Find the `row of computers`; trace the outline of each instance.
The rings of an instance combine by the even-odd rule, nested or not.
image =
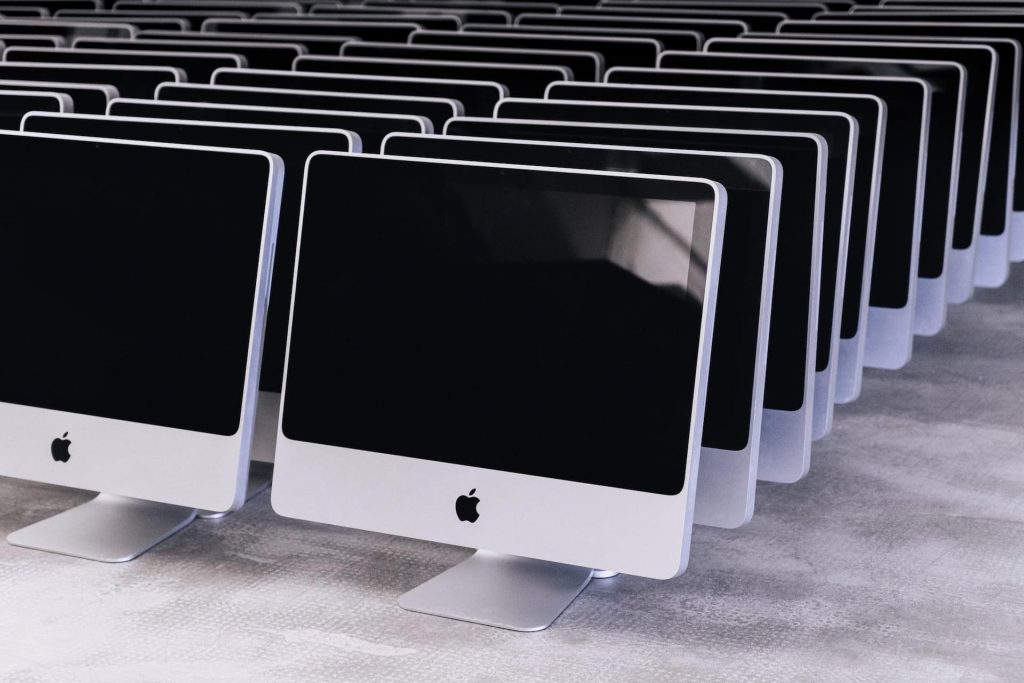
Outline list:
[[[401,598],[408,609],[524,630],[548,626],[593,577],[620,572],[665,579],[685,571],[692,523],[733,528],[752,519],[757,481],[796,482],[809,471],[812,442],[829,434],[836,404],[857,400],[864,368],[898,369],[910,360],[915,336],[939,333],[949,306],[1006,281],[1011,262],[1024,260],[1024,188],[1018,188],[1022,13],[930,8],[928,19],[884,5],[868,9],[846,2],[649,0],[549,7],[529,2],[379,0],[359,6],[248,0],[122,0],[105,9],[95,0],[38,0],[38,16],[10,18],[0,0],[0,114],[4,157],[0,281],[7,330],[0,347],[10,366],[0,379],[0,474],[102,492],[84,505],[9,535],[16,545],[107,561],[129,560],[193,521],[237,509],[273,477],[273,508],[290,517],[479,548],[473,557]]]

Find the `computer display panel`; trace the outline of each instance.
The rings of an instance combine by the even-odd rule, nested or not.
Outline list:
[[[701,463],[694,514],[694,523],[733,528],[748,522],[753,514],[764,392],[764,383],[782,172],[780,161],[770,157],[729,153],[453,136],[416,136],[397,134],[386,139],[382,153],[399,156],[573,168],[688,177],[701,176],[722,184],[733,203],[726,215],[701,451]]]
[[[17,0],[3,0],[0,4],[0,14],[6,13],[10,7],[28,6],[42,10],[52,15],[64,9],[97,9],[100,5],[100,0],[39,0],[32,2]]]
[[[61,47],[69,44],[62,36],[48,35],[18,34],[0,33],[0,41],[7,47],[17,46],[38,47]]]
[[[267,153],[3,132],[5,195],[0,273],[8,330],[0,344],[4,357],[17,359],[0,378],[0,417],[6,426],[0,439],[0,465],[3,475],[191,508],[226,510],[241,504],[250,445],[265,302],[280,193],[281,161]]]
[[[280,2],[269,0],[261,0],[257,2],[248,2],[241,0],[199,0],[191,2],[171,2],[167,0],[159,0],[155,2],[148,0],[118,0],[113,3],[113,8],[119,10],[170,10],[179,11],[199,10],[236,11],[246,14],[269,10],[297,15],[303,11],[301,3],[289,2]]]
[[[815,380],[812,436],[819,439],[830,430],[834,402],[839,326],[841,316],[858,132],[857,122],[852,116],[840,112],[731,106],[623,103],[619,101],[529,100],[508,99],[501,102],[496,110],[496,117],[603,121],[660,125],[681,125],[737,128],[817,133],[827,140],[829,153],[826,168],[827,188],[824,205],[824,233],[822,245],[820,287],[817,310],[817,338],[815,354]]]
[[[568,79],[571,75],[564,67],[535,65],[432,61],[357,57],[332,57],[304,56],[296,59],[292,70],[299,72],[306,72],[429,78],[445,78],[496,82],[506,87],[511,96],[542,96],[545,88],[552,82]]]
[[[367,112],[341,112],[337,111],[207,103],[177,102],[119,98],[109,103],[108,115],[205,121],[217,121],[271,125],[297,126],[349,130],[359,135],[365,152],[375,153],[379,151],[380,143],[388,133],[397,132],[428,133],[433,131],[428,119],[416,116],[375,114]]]
[[[1024,17],[1020,23],[1005,23],[965,24],[948,21],[901,21],[897,22],[875,21],[854,22],[834,21],[820,22],[822,28],[802,26],[802,22],[785,23],[779,29],[785,33],[802,34],[806,29],[828,31],[828,37],[850,34],[870,34],[876,38],[883,36],[887,39],[891,35],[902,40],[941,40],[945,42],[989,43],[999,54],[999,72],[995,116],[1005,105],[1000,102],[1009,95],[1016,122],[1017,138],[1013,209],[1013,231],[1011,235],[1011,262],[1024,261],[1024,148],[1024,141],[1018,132],[1023,128],[1024,109],[1019,106],[1019,93],[1023,91],[1024,70],[1021,66],[1024,37]],[[1015,85],[1008,87],[1003,71],[1013,70]],[[1004,54],[1007,41],[1011,47],[1013,55]],[[999,134],[994,126],[993,135]],[[881,17],[868,17],[868,19],[881,19]]]
[[[242,67],[248,65],[243,56],[236,55],[194,52],[159,52],[132,50],[133,51],[75,48],[37,48],[15,47],[4,51],[3,58],[4,62],[59,63],[76,63],[93,65],[104,64],[139,66],[163,66],[180,68],[186,75],[186,79],[193,82],[208,82],[214,71],[219,68]]]
[[[556,27],[570,27],[580,29],[596,28],[617,30],[622,29],[644,30],[663,37],[662,41],[668,49],[681,49],[669,44],[671,40],[670,35],[660,33],[664,31],[692,31],[697,32],[707,39],[714,37],[736,37],[752,29],[743,21],[718,20],[694,18],[690,19],[678,19],[584,16],[566,16],[541,13],[524,13],[515,18],[515,25],[528,27],[541,26]]]
[[[489,48],[473,46],[447,46],[412,44],[377,43],[364,41],[355,41],[342,46],[341,56],[411,59],[456,62],[471,62],[509,64],[529,64],[564,67],[569,72],[570,78],[587,81],[597,81],[604,75],[604,59],[595,52],[560,50],[546,50],[519,48]]]
[[[507,88],[496,82],[367,75],[352,75],[305,72],[282,72],[274,70],[240,69],[224,69],[215,73],[212,79],[213,85],[303,90],[342,93],[362,93],[404,96],[427,96],[444,98],[457,101],[466,115],[475,116],[489,116],[498,101],[508,95]]]
[[[666,86],[732,87],[790,91],[827,92],[879,97],[885,104],[888,122],[899,130],[919,130],[926,121],[937,134],[927,136],[937,162],[922,168],[918,162],[922,141],[903,135],[885,136],[881,155],[883,167],[878,197],[876,239],[871,253],[864,252],[865,271],[869,275],[864,294],[869,304],[868,318],[897,318],[904,333],[929,331],[941,326],[946,308],[946,294],[942,289],[930,296],[920,293],[944,274],[946,226],[954,209],[960,169],[952,160],[960,134],[961,74],[955,67],[943,68],[941,76],[930,77],[940,91],[918,78],[883,76],[832,75],[825,73],[794,73],[787,69],[821,70],[816,66],[806,66],[793,57],[748,56],[725,53],[665,53],[665,60],[680,68],[610,70],[607,80],[612,83]],[[911,321],[909,311],[892,314],[891,309],[905,306],[905,300],[891,297],[893,290],[902,291],[913,274],[902,262],[891,263],[902,252],[891,246],[897,237],[908,233],[913,224],[918,193],[930,191],[946,200],[929,210],[940,213],[941,240],[928,242],[934,249],[922,251],[917,270],[918,292]],[[893,347],[885,336],[866,338],[863,353],[843,342],[856,331],[845,317],[840,337],[840,356],[851,360],[865,356],[868,364],[897,362],[880,360],[890,357]],[[859,394],[859,384],[844,383],[843,368],[841,364],[837,400],[849,403]],[[921,300],[935,303],[926,319],[938,321],[931,327],[918,325],[923,315],[918,311]],[[860,242],[851,238],[851,257],[858,263]],[[976,200],[967,219],[970,226],[974,225]],[[857,296],[848,279],[845,296]],[[932,96],[927,112],[924,99],[931,90]],[[906,341],[895,346],[907,350]],[[875,268],[876,255],[883,266]]]
[[[1004,137],[997,147],[993,142],[998,57],[993,47],[982,45],[892,43],[885,41],[818,41],[789,36],[778,36],[768,40],[750,40],[755,47],[722,43],[709,45],[708,49],[727,52],[762,51],[770,50],[785,54],[804,55],[824,55],[863,59],[868,58],[906,60],[913,62],[920,69],[935,61],[958,64],[965,70],[964,87],[964,133],[970,154],[977,146],[976,137],[981,136],[981,166],[985,175],[978,185],[983,189],[980,212],[970,240],[965,228],[957,235],[955,229],[947,241],[953,250],[950,255],[954,278],[967,280],[973,262],[974,285],[997,287],[1008,278],[1009,258],[1009,232],[1012,221],[1012,192],[1013,174],[1011,170],[1015,165],[1016,141]],[[954,283],[952,287],[962,289],[968,286]],[[926,220],[924,234],[926,239],[929,233]]]
[[[862,373],[871,266],[865,259],[866,250],[874,251],[882,151],[886,121],[886,106],[881,99],[870,95],[834,94],[736,87],[730,88],[715,75],[705,81],[715,87],[706,87],[701,84],[665,86],[622,84],[555,83],[547,92],[550,99],[740,106],[833,111],[841,111],[855,118],[858,126],[851,195],[847,197],[850,208],[844,282],[833,313],[833,346],[830,350],[836,359],[833,365],[836,403],[840,401],[840,386],[847,393],[859,387]],[[828,250],[837,243],[826,243],[823,258],[823,272],[837,272],[840,253]],[[820,404],[816,407],[816,438],[828,431],[827,422],[831,407]]]
[[[751,11],[765,11],[780,12],[792,19],[809,19],[816,14],[828,10],[824,4],[809,2],[722,2],[718,0],[639,0],[635,2],[628,0],[604,0],[600,5],[610,8],[626,7],[631,8],[641,8],[655,10],[674,10],[679,8],[730,9],[735,9]]]
[[[58,112],[73,111],[73,102],[67,94],[53,91],[45,91],[33,92],[13,89],[13,90],[4,89],[0,85],[0,129],[9,130],[19,130],[21,118],[30,111]]]
[[[924,197],[931,123],[932,86],[921,78],[874,75],[869,69],[873,67],[884,73],[889,64],[872,65],[865,60],[822,58],[811,60],[796,56],[763,54],[701,53],[692,62],[693,67],[721,70],[752,71],[796,77],[797,72],[830,77],[827,86],[830,92],[873,93],[882,81],[905,82],[901,98],[889,101],[889,119],[892,126],[900,125],[906,133],[898,136],[887,136],[887,142],[900,151],[886,150],[886,158],[906,159],[907,169],[898,177],[884,175],[880,197],[880,226],[877,230],[872,276],[865,355],[865,366],[892,369],[903,367],[911,357],[920,269],[919,251],[923,219]],[[662,77],[652,70],[651,75],[639,74],[629,77],[657,82]],[[692,64],[684,55],[673,52],[673,64]],[[898,111],[894,105],[902,102]]]
[[[50,64],[30,63],[0,62],[0,79],[9,80],[32,80],[110,85],[117,89],[121,96],[128,97],[151,98],[160,84],[166,82],[179,82],[185,80],[184,72],[174,67],[159,67],[57,63]]]
[[[406,42],[411,32],[423,28],[418,23],[406,22],[315,21],[297,19],[293,20],[262,20],[210,19],[203,22],[201,31],[226,35],[237,33],[296,34],[350,36],[369,41],[381,41]]]
[[[620,66],[654,66],[662,45],[656,40],[643,38],[623,38],[577,35],[558,36],[540,33],[507,32],[503,33],[479,31],[417,31],[410,35],[410,44],[451,45],[465,45],[483,47],[497,47],[529,49],[585,50],[598,53],[603,57],[605,67]]]
[[[448,119],[462,113],[461,105],[457,101],[436,97],[419,97],[365,94],[326,93],[314,90],[295,90],[216,85],[166,84],[157,89],[156,100],[163,101],[196,102],[284,107],[302,109],[321,109],[329,111],[408,115],[422,117],[430,121],[433,129],[440,129]]]
[[[571,36],[626,38],[637,38],[657,41],[664,49],[683,50],[699,50],[704,36],[695,30],[638,29],[634,28],[604,27],[593,26],[579,27],[557,25],[553,26],[541,25],[521,25],[501,26],[490,24],[468,23],[463,26],[465,32],[483,32],[515,35],[519,33],[549,35],[558,37]]]
[[[114,22],[131,26],[138,30],[146,28],[165,30],[186,30],[190,28],[190,24],[185,18],[179,17],[156,16],[150,17],[140,17],[128,14],[102,14],[89,13],[84,15],[80,14],[62,14],[59,18],[81,22],[101,22],[105,23]]]
[[[124,9],[102,10],[91,12],[88,20],[103,20],[131,24],[140,30],[163,30],[182,31],[199,30],[204,20],[215,18],[226,19],[245,19],[245,13],[235,11],[205,10],[199,8],[192,10],[173,10],[157,9],[163,6],[156,4],[150,4],[151,9]],[[57,14],[68,19],[83,20],[82,12]],[[160,24],[168,24],[161,28]]]
[[[778,24],[785,20],[788,16],[780,12],[735,9],[727,7],[712,9],[682,8],[672,9],[636,8],[625,6],[611,7],[604,5],[598,6],[578,6],[564,7],[559,10],[560,16],[606,16],[639,18],[716,19],[742,21],[755,31],[774,31]]]
[[[520,14],[528,12],[542,12],[555,13],[559,4],[546,2],[491,0],[485,3],[473,1],[446,0],[441,4],[436,6],[455,9],[480,9],[499,10],[507,13],[513,18]],[[412,1],[400,0],[368,0],[362,5],[369,8],[410,9],[418,9],[422,4],[416,0]]]
[[[284,175],[272,278],[259,381],[260,396],[256,411],[255,438],[252,457],[256,460],[272,461],[277,428],[295,250],[302,190],[302,175],[306,158],[315,151],[361,152],[361,141],[355,133],[338,129],[322,129],[305,127],[138,118],[111,116],[61,115],[30,113],[22,120],[22,130],[29,132],[207,146],[212,145],[243,149],[263,150],[278,155],[283,163]]]
[[[772,481],[789,482],[799,480],[809,469],[814,381],[814,353],[817,335],[817,315],[828,143],[820,136],[808,133],[785,133],[735,129],[696,128],[517,119],[457,118],[446,124],[446,134],[532,141],[603,144],[738,153],[757,153],[779,159],[784,169],[779,225],[766,372],[764,405],[757,478]]]
[[[105,113],[108,101],[117,95],[117,90],[111,86],[95,84],[79,84],[45,81],[5,80],[0,80],[0,89],[7,90],[42,91],[62,93],[70,97],[72,105],[69,111],[84,113]]]
[[[327,55],[337,55],[344,44],[357,38],[346,36],[303,35],[252,32],[248,33],[234,32],[229,37],[222,34],[197,31],[168,31],[140,30],[137,36],[142,39],[154,39],[180,41],[199,41],[210,42],[239,41],[277,44],[284,43],[300,45],[310,54]],[[291,69],[291,61],[285,66],[280,68]]]
[[[588,567],[599,566],[655,578],[676,577],[686,566],[711,332],[713,325],[725,203],[725,189],[710,181],[585,171],[387,157],[317,153],[308,162],[272,503],[282,515]],[[461,521],[452,506],[473,491],[481,504],[474,524]],[[630,453],[631,467],[620,467],[624,452]],[[350,391],[335,391],[341,376]]]
[[[59,36],[69,42],[78,37],[113,37],[130,38],[136,35],[137,29],[129,24],[113,22],[108,23],[65,21],[49,18],[45,19],[0,19],[0,33],[13,34],[54,35]]]
[[[460,20],[460,26],[467,22],[475,22],[492,23],[498,25],[511,25],[512,15],[509,11],[502,9],[467,9],[460,7],[446,7],[443,3],[430,5],[417,3],[413,6],[349,6],[335,5],[313,6],[310,10],[311,16],[320,16],[333,19],[347,17],[351,18],[363,15],[387,13],[393,15],[414,15],[421,14],[454,16]]]
[[[308,14],[293,17],[297,20],[315,21],[320,20],[338,20],[342,21],[353,20],[380,23],[396,22],[403,23],[415,23],[426,29],[449,30],[457,30],[461,27],[462,22],[459,17],[452,15],[421,13],[396,14],[392,13],[367,13],[355,15],[350,13],[332,14],[323,13],[314,15]],[[273,20],[281,18],[281,14],[269,12],[262,12],[253,15],[252,19],[263,20]]]
[[[290,69],[292,63],[297,56],[307,53],[302,45],[291,43],[265,43],[241,41],[221,41],[138,39],[133,40],[111,39],[77,39],[73,46],[77,48],[136,51],[134,50],[189,52],[207,52],[237,54],[244,57],[250,69]]]

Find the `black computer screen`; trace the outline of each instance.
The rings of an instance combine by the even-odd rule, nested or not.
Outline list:
[[[440,78],[492,81],[506,86],[511,95],[529,97],[542,97],[545,88],[552,82],[563,80],[567,77],[567,71],[562,67],[532,65],[430,61],[419,60],[353,57],[331,57],[303,56],[295,60],[294,71],[348,74],[368,74],[390,76]]]
[[[283,432],[288,439],[670,495],[683,488],[698,356],[714,201],[712,187],[704,183],[376,157],[316,155],[308,165],[283,411]]]
[[[0,335],[0,356],[8,360],[0,379],[1,402],[223,435],[235,434],[239,426],[250,336],[255,312],[258,272],[272,166],[260,155],[6,134],[0,137],[5,163],[0,166],[0,182],[5,189],[0,209],[0,286],[5,334]]]
[[[447,79],[407,78],[390,76],[354,75],[244,69],[221,70],[213,76],[213,84],[218,85],[321,91],[325,92],[382,94],[402,96],[431,96],[456,100],[462,104],[466,116],[490,116],[496,103],[507,93],[497,82],[471,81],[462,81]]]
[[[1013,108],[1012,79],[1018,78],[1018,89],[1024,93],[1024,69],[1017,69],[1018,53],[1024,43],[1024,15],[1019,23],[964,24],[931,20],[913,21],[821,22],[821,27],[815,27],[814,32],[820,31],[825,38],[840,38],[845,35],[855,38],[897,38],[901,40],[940,42],[961,42],[979,44],[988,44],[999,52],[997,81],[996,110]],[[1017,160],[1014,184],[1014,209],[1018,211],[1024,210],[1024,136],[1019,135],[1017,145]],[[805,27],[799,23],[787,24],[780,26],[781,31],[793,37],[803,33]],[[1018,130],[1024,130],[1024,107],[1017,107]],[[993,126],[993,140],[998,135],[1009,135],[1000,131],[1005,126]]]
[[[648,87],[631,85],[564,83],[553,86],[548,92],[550,99],[557,99],[680,104],[700,104],[726,106],[744,106],[845,112],[857,120],[858,130],[855,165],[841,326],[841,336],[846,339],[853,338],[858,331],[864,270],[865,246],[869,227],[875,146],[880,113],[878,104],[872,100],[850,96],[808,93],[796,95],[790,93],[776,94],[764,91],[753,92],[728,89],[724,87],[713,89],[685,86]],[[823,244],[822,273],[835,272],[838,266],[839,241],[827,241]]]
[[[91,118],[74,116],[35,115],[25,118],[23,130],[31,132],[100,137],[196,145],[217,146],[268,151],[280,156],[284,163],[285,172],[275,253],[274,267],[260,378],[260,390],[280,392],[282,379],[292,282],[295,248],[301,201],[304,164],[309,155],[318,150],[350,151],[349,137],[343,131],[294,127],[273,127],[252,125],[234,126],[209,122],[155,121],[109,117]]]
[[[337,111],[421,116],[430,120],[435,129],[440,129],[447,120],[460,113],[457,102],[435,97],[414,97],[377,94],[328,93],[312,90],[300,91],[244,86],[170,84],[160,89],[157,99],[161,101],[196,102],[249,105]]]
[[[812,55],[822,58],[810,61],[827,61],[829,56],[857,59],[894,60],[925,60],[955,62],[966,68],[962,154],[968,156],[969,174],[977,176],[982,159],[983,140],[989,109],[989,92],[994,86],[994,66],[997,58],[987,47],[975,45],[940,47],[916,44],[901,46],[882,41],[859,43],[844,41],[822,41],[804,40],[797,36],[778,36],[778,40],[750,40],[758,49],[726,43],[715,43],[709,49],[721,52],[769,51],[785,55]],[[986,234],[1001,234],[1005,229],[1008,193],[1010,150],[1008,130],[999,148],[990,143],[987,178],[983,196],[982,232]],[[951,71],[951,67],[925,64],[901,64],[897,62],[898,67],[931,83],[934,90],[948,91],[950,86],[937,83],[942,71]],[[953,239],[954,248],[968,248],[973,240],[973,224],[963,220],[955,227]],[[854,67],[862,71],[866,69],[876,73],[883,66],[855,62]],[[930,143],[938,141],[948,142],[948,134],[938,129],[934,135],[929,137]],[[974,216],[973,205],[963,207],[962,214]],[[938,202],[927,201],[925,208],[946,203],[942,197]],[[975,193],[964,199],[968,201],[977,197]],[[929,165],[933,161],[929,144]]]
[[[62,99],[58,93],[7,91],[0,89],[0,129],[11,130],[15,131],[19,129],[22,118],[26,113],[33,111],[60,112],[62,108]]]
[[[175,81],[182,74],[177,69],[166,67],[135,67],[115,65],[54,64],[0,62],[0,79],[19,80],[41,80],[61,82],[105,84],[114,86],[122,97],[152,98],[159,83]]]
[[[886,163],[879,199],[879,222],[877,227],[870,300],[870,304],[877,307],[902,308],[909,300],[910,279],[917,275],[909,269],[909,255],[913,246],[921,133],[927,122],[930,86],[912,81],[898,82],[890,80],[891,86],[877,85],[874,78],[860,73],[841,73],[855,78],[822,81],[819,91],[823,91],[885,95],[888,108],[888,124],[884,157]],[[831,60],[811,60],[771,56],[721,53],[701,53],[691,62],[680,53],[673,53],[672,68],[609,74],[611,81],[671,85],[689,77],[688,69],[708,69],[764,73],[766,77],[806,73],[828,76],[830,69],[857,71],[857,64],[846,62],[833,65]],[[795,78],[784,87],[814,88]],[[674,69],[688,72],[682,75],[673,75]],[[900,164],[895,173],[890,170],[893,163]],[[752,80],[752,87],[761,87],[760,81]]]
[[[242,64],[236,55],[227,55],[184,53],[161,53],[146,51],[137,51],[99,50],[78,48],[38,48],[16,47],[5,50],[4,61],[15,63],[29,62],[34,63],[71,63],[97,65],[102,64],[137,66],[164,66],[181,68],[191,82],[208,82],[214,71],[219,68],[238,67]]]
[[[579,50],[494,47],[380,43],[376,42],[355,41],[345,45],[341,52],[342,56],[381,58],[410,59],[428,61],[467,62],[508,64],[527,64],[562,67],[567,69],[571,78],[586,81],[597,81],[603,76],[604,66],[603,58],[598,53]]]
[[[383,153],[392,155],[558,167],[708,178],[725,186],[729,200],[723,243],[702,445],[737,451],[747,446],[750,438],[751,403],[756,379],[756,363],[771,195],[772,168],[767,159],[672,152],[640,148],[582,147],[576,145],[463,138],[448,136],[396,136],[386,141]]]
[[[872,95],[882,99],[886,108],[886,129],[882,149],[882,182],[879,189],[875,242],[872,258],[890,259],[896,256],[888,247],[889,239],[906,231],[912,226],[917,181],[919,140],[890,131],[912,130],[915,122],[919,133],[924,117],[923,104],[924,90],[919,83],[903,79],[884,79],[864,77],[832,77],[822,74],[773,73],[762,71],[729,71],[729,64],[718,70],[718,62],[728,62],[732,55],[700,53],[706,60],[696,60],[697,68],[634,70],[622,70],[609,73],[609,81],[616,84],[649,85],[668,87],[691,85],[808,92],[814,94],[825,92]],[[889,268],[872,268],[869,302],[874,306],[885,297],[889,287],[885,282],[894,275]],[[861,291],[852,285],[848,276],[844,297],[844,314],[840,333],[845,340],[856,335],[858,323],[847,317],[847,303],[860,300]],[[866,256],[865,245],[854,239],[852,231],[847,263],[863,262]],[[855,193],[855,216],[861,206],[862,193]],[[858,151],[858,167],[865,160]],[[862,121],[862,133],[871,138],[870,129],[865,133]]]
[[[42,81],[8,80],[0,80],[0,90],[15,90],[59,92],[67,95],[71,98],[75,112],[80,113],[101,114],[105,113],[108,102],[108,88],[100,85],[76,84]]]
[[[833,256],[838,254],[842,234],[844,193],[852,129],[850,121],[835,113],[785,113],[776,111],[732,109],[682,105],[645,105],[559,100],[510,100],[498,104],[498,117],[613,122],[658,125],[680,125],[788,132],[807,132],[822,135],[828,143],[828,161],[826,171],[827,189],[824,208],[824,231],[822,243],[822,264],[818,312],[818,332],[815,366],[821,372],[830,366],[831,344],[836,293],[836,258],[826,266],[825,255],[834,249]]]
[[[383,138],[390,132],[406,132],[421,133],[426,132],[420,119],[409,117],[400,117],[316,110],[196,103],[131,100],[115,100],[110,107],[111,115],[204,121],[222,121],[238,123],[253,123],[270,125],[303,126],[349,130],[356,132],[362,140],[364,151],[376,153]]]
[[[528,140],[539,140],[679,149],[694,149],[740,153],[760,153],[778,158],[784,169],[779,225],[766,372],[764,406],[772,410],[798,410],[810,398],[804,396],[804,373],[807,361],[808,317],[811,280],[811,254],[813,249],[815,222],[815,190],[818,175],[819,151],[814,141],[804,136],[772,135],[652,126],[587,124],[547,121],[496,119],[453,119],[446,128],[447,134]],[[723,278],[727,272],[723,261]]]
[[[606,67],[621,66],[654,66],[660,49],[659,43],[653,39],[641,38],[620,38],[603,36],[569,35],[558,36],[541,33],[536,34],[512,32],[503,33],[476,31],[417,31],[408,38],[412,44],[451,45],[466,45],[484,47],[498,47],[536,49],[582,50],[592,51],[602,55]]]

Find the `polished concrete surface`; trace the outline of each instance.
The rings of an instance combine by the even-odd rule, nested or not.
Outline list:
[[[272,513],[265,493],[231,518],[196,523],[133,563],[107,565],[0,545],[0,681],[89,681],[643,680],[1017,680],[1024,680],[1024,267],[1016,267],[1010,284],[999,291],[980,291],[975,301],[951,310],[947,329],[936,338],[918,340],[911,365],[899,372],[868,372],[861,401],[838,409],[833,434],[816,445],[810,475],[795,485],[761,485],[754,522],[739,530],[696,529],[689,572],[676,580],[661,582],[623,576],[593,583],[550,630],[526,635],[404,612],[396,606],[396,597],[468,555],[468,550],[282,519]],[[0,533],[6,533],[86,500],[83,493],[1,479]]]

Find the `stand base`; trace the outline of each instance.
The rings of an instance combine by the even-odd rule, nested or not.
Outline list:
[[[273,475],[273,464],[260,461],[251,461],[249,470],[247,487],[245,501],[248,502],[257,495],[270,487]],[[209,520],[214,519],[219,519],[231,514],[232,511],[215,512],[203,510],[197,511],[197,516],[201,519]]]
[[[473,556],[400,597],[398,603],[406,610],[518,631],[539,631],[549,627],[589,583],[594,573],[593,569],[477,550]]]
[[[100,493],[96,498],[69,510],[9,534],[7,540],[12,545],[104,562],[124,562],[132,560],[188,525],[196,516],[194,509]]]

